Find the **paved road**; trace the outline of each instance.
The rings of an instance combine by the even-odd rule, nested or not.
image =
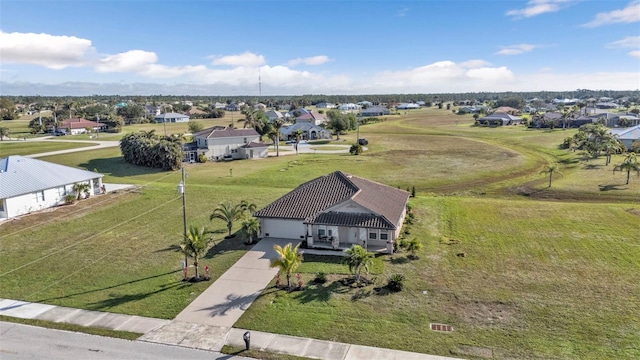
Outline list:
[[[4,360],[25,359],[58,359],[62,360],[73,359],[173,359],[250,359],[243,357],[235,357],[214,352],[152,343],[118,339],[65,331],[41,328],[28,325],[0,322],[0,358]]]

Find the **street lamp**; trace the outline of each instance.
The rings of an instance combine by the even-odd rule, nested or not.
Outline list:
[[[183,215],[183,234],[185,240],[187,236],[187,231],[186,208],[185,185],[185,174],[184,167],[182,167],[182,173],[181,171],[182,179],[181,181],[178,185],[178,192],[182,195]],[[187,254],[185,254],[184,264],[184,268],[185,270],[188,266],[188,258]]]

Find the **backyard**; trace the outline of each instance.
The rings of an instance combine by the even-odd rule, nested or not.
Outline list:
[[[362,155],[293,154],[261,160],[186,165],[187,217],[189,224],[205,225],[216,232],[216,243],[202,259],[199,267],[209,266],[213,281],[247,251],[241,236],[224,240],[225,223],[208,218],[218,202],[248,200],[261,208],[307,180],[338,170],[405,189],[415,186],[418,195],[410,201],[417,216],[408,238],[417,238],[424,245],[416,260],[408,259],[406,253],[378,257],[370,278],[375,284],[355,290],[338,282],[349,274],[346,266],[321,257],[309,257],[300,269],[306,289],[290,293],[268,288],[239,320],[237,327],[449,356],[545,359],[584,358],[640,358],[640,287],[637,280],[640,262],[640,179],[634,175],[626,186],[624,174],[612,172],[613,165],[604,166],[604,158],[585,160],[581,154],[558,149],[558,144],[576,130],[530,130],[520,126],[498,128],[472,127],[473,118],[431,108],[388,117],[388,121],[360,127],[360,136],[369,139],[369,151]],[[106,183],[135,184],[135,189],[95,197],[51,211],[34,214],[0,224],[0,297],[90,309],[172,319],[211,283],[183,284],[180,266],[183,256],[175,250],[182,234],[182,206],[177,189],[181,173],[136,167],[124,162],[117,147],[48,157],[41,159],[102,172]],[[385,285],[389,276],[399,273],[405,275],[405,289],[399,293],[381,293],[374,290]],[[560,173],[554,175],[552,187],[548,188],[548,176],[540,173],[545,165],[560,163]],[[125,127],[127,132],[142,129],[163,133],[162,123]],[[36,151],[27,149],[1,145],[2,156]],[[454,326],[451,334],[429,330],[430,322]],[[328,282],[322,285],[311,283],[318,271],[327,272]],[[355,142],[355,132],[342,136],[345,145]],[[612,164],[620,163],[622,156],[614,154]]]

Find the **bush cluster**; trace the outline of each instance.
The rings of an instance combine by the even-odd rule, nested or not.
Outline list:
[[[120,149],[126,162],[136,165],[157,168],[161,168],[164,170],[176,170],[181,168],[183,153],[181,140],[177,137],[158,137],[152,132],[146,132],[142,131],[140,132],[127,134],[120,140]]]

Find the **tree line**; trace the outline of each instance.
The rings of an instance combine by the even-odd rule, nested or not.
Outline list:
[[[126,134],[120,141],[120,148],[126,162],[140,166],[159,168],[166,170],[175,170],[180,169],[183,157],[182,140],[181,135],[161,136],[155,135],[155,130],[143,131]]]

